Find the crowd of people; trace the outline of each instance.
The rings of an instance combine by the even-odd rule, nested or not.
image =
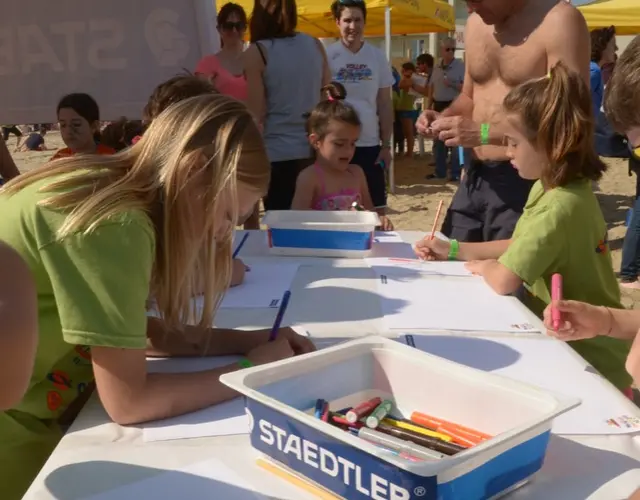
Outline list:
[[[602,95],[592,78],[610,62],[609,42],[594,62],[586,23],[574,6],[555,0],[497,0],[467,3],[472,11],[466,29],[467,65],[455,58],[455,42],[446,38],[437,65],[428,53],[403,66],[397,78],[382,52],[364,39],[368,9],[362,0],[335,0],[331,8],[341,39],[325,49],[318,40],[297,31],[296,0],[262,0],[250,15],[233,2],[221,7],[217,20],[222,49],[201,59],[192,75],[179,75],[157,86],[137,121],[124,118],[101,129],[99,105],[88,93],[74,93],[61,98],[55,111],[65,146],[41,167],[20,175],[4,142],[0,143],[0,173],[8,182],[0,192],[0,260],[4,270],[0,285],[0,370],[7,389],[0,394],[0,465],[6,480],[0,482],[0,498],[11,500],[21,497],[94,386],[109,416],[119,424],[134,424],[179,415],[233,398],[236,394],[218,381],[220,374],[313,351],[312,343],[286,327],[272,343],[268,331],[242,332],[209,327],[226,288],[242,283],[244,265],[231,257],[234,227],[259,228],[259,202],[268,210],[350,210],[354,203],[379,214],[383,230],[394,228],[387,214],[386,169],[391,161],[395,117],[411,154],[415,131],[434,139],[435,177],[461,181],[441,230],[450,240],[424,238],[415,251],[423,259],[463,260],[499,294],[516,294],[544,319],[550,334],[566,341],[616,387],[628,394],[633,380],[640,380],[640,340],[630,347],[640,324],[640,313],[623,309],[608,247],[606,224],[592,188],[606,169],[595,148],[596,113],[601,102],[610,126],[628,139],[631,154],[640,156],[640,42],[637,38],[619,59]],[[232,355],[243,355],[241,362],[199,373],[147,373],[145,356]],[[550,279],[555,272],[563,275],[565,301],[551,304]],[[47,126],[39,125],[25,141],[44,150]],[[548,313],[553,304],[565,314],[561,327],[554,329]],[[471,157],[463,177],[457,151],[461,146]],[[191,303],[194,295],[204,296],[202,312],[195,316]],[[413,101],[424,97],[427,109],[418,116]],[[160,311],[160,318],[146,317],[150,302]],[[242,49],[247,29],[252,43]],[[7,126],[6,135],[20,130]]]

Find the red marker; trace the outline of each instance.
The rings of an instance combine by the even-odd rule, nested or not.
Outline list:
[[[551,283],[551,294],[552,304],[563,299],[563,282],[562,277],[559,273],[552,274]],[[563,326],[562,313],[556,307],[552,305],[551,311],[552,325],[554,330],[558,330]]]
[[[382,401],[380,397],[376,397],[358,405],[346,413],[346,418],[349,423],[354,423],[363,417],[371,413]]]

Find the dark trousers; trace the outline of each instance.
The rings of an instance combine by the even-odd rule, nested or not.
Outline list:
[[[350,163],[360,166],[363,170],[366,178],[369,191],[375,208],[384,208],[387,204],[387,191],[385,170],[388,166],[382,166],[376,162],[380,151],[380,146],[374,146],[370,147],[357,147],[354,155]]]
[[[271,163],[271,177],[267,194],[263,200],[265,211],[274,210],[290,210],[295,192],[297,177],[302,170],[313,163],[313,158],[300,159],[283,161]]]
[[[624,240],[622,251],[622,258],[620,272],[620,276],[623,281],[635,281],[638,277],[640,273],[640,177],[637,172],[640,172],[640,161],[632,157],[629,161],[630,171],[636,171],[636,196],[631,219],[628,225]]]
[[[459,179],[461,166],[460,165],[457,148],[447,147],[444,142],[438,139],[434,139],[433,144],[433,153],[435,165],[435,176],[442,179],[447,177],[447,163],[450,156],[451,170],[451,179]],[[441,112],[450,106],[452,101],[434,101],[433,106],[435,111]]]
[[[447,237],[464,242],[482,242],[509,239],[523,210],[534,182],[521,178],[508,161],[472,161],[467,174],[457,190],[443,223],[442,231]]]

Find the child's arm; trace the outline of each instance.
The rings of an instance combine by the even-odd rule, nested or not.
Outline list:
[[[292,210],[311,210],[313,206],[313,202],[315,190],[315,183],[316,177],[312,167],[308,167],[301,172],[297,178],[295,194],[292,203]]]
[[[477,243],[470,243],[458,242],[459,250],[456,260],[463,261],[472,261],[479,260],[498,259],[507,251],[512,240],[500,240],[496,241]],[[430,233],[426,237],[416,243],[415,250],[416,254],[421,258],[427,260],[447,260],[450,244],[436,238],[432,240],[430,238]]]
[[[488,285],[497,293],[501,295],[507,295],[513,293],[523,284],[523,280],[519,276],[495,259],[481,260],[471,261],[466,264],[467,269],[477,275],[483,276]]]
[[[352,165],[348,168],[351,168],[354,175],[357,176],[359,182],[360,188],[359,187],[363,207],[366,210],[376,212],[369,190],[366,178],[361,167],[357,165]],[[389,218],[385,215],[379,215],[381,223],[381,229],[384,231],[392,231],[394,228],[393,224]]]

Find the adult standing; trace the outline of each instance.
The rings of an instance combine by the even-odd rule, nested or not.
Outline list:
[[[232,2],[228,2],[221,7],[217,16],[217,28],[221,42],[221,50],[215,54],[205,56],[198,62],[194,74],[206,77],[218,92],[242,101],[246,102],[248,96],[247,91],[247,84],[243,63],[244,39],[247,27],[247,15],[242,6]],[[252,213],[244,223],[244,229],[251,230],[259,230],[259,205],[257,205]]]
[[[458,189],[445,218],[442,230],[449,237],[470,243],[510,238],[526,202],[532,183],[521,178],[508,160],[504,143],[502,104],[504,98],[511,88],[531,78],[542,77],[559,61],[582,75],[587,83],[589,78],[589,33],[584,18],[577,9],[568,3],[555,0],[466,0],[471,13],[465,29],[466,71],[461,95],[443,112],[425,111],[418,121],[419,132],[436,134],[448,146],[460,146],[474,149],[468,173]]]
[[[359,116],[362,126],[355,153],[351,163],[359,165],[364,171],[375,209],[383,216],[386,211],[387,197],[385,169],[391,164],[391,140],[394,118],[391,90],[394,80],[390,65],[382,51],[363,40],[367,12],[365,2],[361,0],[335,0],[330,7],[340,32],[340,40],[327,48],[327,55],[333,79],[343,84],[347,92],[346,102],[355,108]]]
[[[441,60],[434,68],[430,84],[432,89],[431,95],[433,100],[432,109],[439,113],[445,111],[460,94],[464,82],[465,66],[463,61],[455,58],[456,42],[451,38],[447,38],[441,42]],[[450,181],[458,181],[460,174],[460,166],[457,152],[452,147],[447,147],[442,140],[434,138],[433,151],[435,163],[435,173],[427,176],[427,179],[445,179],[447,175],[447,168],[448,156],[450,156],[451,170]]]
[[[247,98],[247,85],[244,73],[243,59],[244,37],[247,26],[247,16],[241,5],[230,2],[223,5],[217,15],[217,28],[221,41],[221,50],[215,54],[208,55],[202,58],[198,63],[195,70],[196,75],[201,75],[209,79],[216,90],[221,93],[245,102]]]
[[[590,74],[590,85],[592,97],[594,114],[598,114],[601,109],[603,101],[605,83],[602,72],[602,68],[606,65],[615,63],[617,47],[615,37],[615,28],[612,26],[608,28],[599,29],[591,31],[591,51]]]
[[[311,112],[320,100],[322,86],[331,81],[324,48],[319,40],[296,31],[297,23],[297,8],[295,0],[258,0],[255,4],[250,23],[251,46],[245,51],[244,66],[248,84],[248,106],[263,128],[263,136],[272,170],[268,192],[263,201],[265,210],[287,210],[291,208],[298,174],[314,161],[305,128],[307,113]]]

